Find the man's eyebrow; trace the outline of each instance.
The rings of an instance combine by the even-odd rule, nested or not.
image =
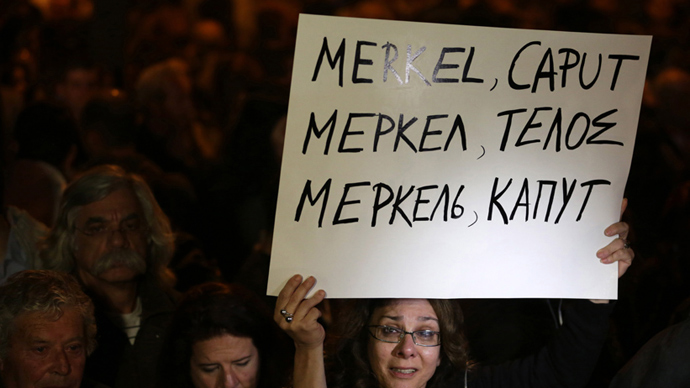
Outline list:
[[[134,219],[138,219],[142,217],[141,216],[139,213],[130,213],[130,214],[124,217],[123,217],[121,221],[126,221]]]
[[[69,344],[74,342],[78,342],[82,344],[86,344],[86,338],[83,336],[76,336],[67,340],[66,343]]]
[[[96,216],[92,217],[89,217],[85,223],[85,225],[87,225],[97,223],[106,223],[107,221],[104,217]]]
[[[85,225],[88,225],[96,223],[108,223],[108,221],[105,217],[99,216],[91,216],[93,217],[89,217],[85,223]],[[138,213],[131,213],[126,216],[122,218],[121,222],[124,221],[141,218],[141,215]]]
[[[27,339],[29,340],[28,341],[33,344],[39,344],[50,343],[50,341],[42,338],[40,337],[31,337]],[[65,341],[67,343],[76,341],[85,342],[85,337],[81,335],[77,335]]]

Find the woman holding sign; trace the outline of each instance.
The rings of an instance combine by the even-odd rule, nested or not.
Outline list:
[[[337,324],[338,339],[329,355],[328,382],[331,388],[373,387],[388,388],[409,387],[413,388],[478,387],[581,387],[586,383],[594,367],[608,330],[608,316],[612,308],[608,301],[571,300],[563,309],[564,323],[553,340],[544,348],[532,356],[495,367],[469,366],[466,343],[463,335],[461,311],[453,300],[404,299],[373,299],[369,300],[355,300],[344,310]],[[298,274],[290,279],[279,295],[273,319],[293,338],[296,347],[294,373],[294,388],[326,388],[326,374],[323,353],[326,331],[317,320],[321,315],[316,306],[325,298],[325,292],[321,289],[308,299],[304,299],[316,281],[312,276],[304,281]],[[634,255],[626,240],[629,228],[626,223],[620,222],[607,227],[605,235],[620,236],[596,254],[603,264],[618,262],[620,278],[632,262]]]

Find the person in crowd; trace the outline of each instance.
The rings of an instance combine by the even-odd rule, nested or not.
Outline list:
[[[85,295],[77,281],[70,275],[53,271],[37,270],[27,270],[13,275],[0,289],[0,386],[8,388],[51,387],[96,387],[92,382],[82,382],[85,361],[88,354],[92,352],[96,345],[96,325],[94,317],[94,307],[89,297]]]
[[[175,294],[172,289],[174,278],[167,266],[174,250],[173,237],[168,219],[159,207],[148,186],[139,176],[126,172],[118,166],[102,165],[87,171],[66,188],[55,226],[44,243],[42,258],[45,268],[72,273],[77,277],[94,301],[96,318],[99,329],[99,348],[87,359],[85,375],[111,387],[151,387],[155,380],[155,368],[165,330],[174,310]]]
[[[556,386],[579,387],[587,383],[607,334],[608,320],[612,307],[607,301],[574,300],[564,310],[564,324],[555,338],[543,349],[529,357],[496,367],[483,367],[470,365],[462,328],[462,312],[452,300],[410,299],[373,299],[355,301],[343,310],[338,322],[338,340],[329,356],[328,383],[333,387],[461,387],[552,387]],[[316,282],[312,276],[303,282],[299,275],[294,275],[278,295],[274,319],[295,341],[294,387],[327,387],[323,353],[325,330],[318,320],[322,313],[315,307],[325,298],[325,292],[321,289],[308,299],[303,299]],[[618,262],[619,277],[625,272],[635,257],[627,242],[628,225],[620,221],[605,230],[607,236],[620,236],[596,254],[604,264]]]
[[[3,284],[6,279],[15,273],[28,269],[36,269],[42,266],[39,255],[39,250],[38,243],[48,234],[49,230],[44,224],[34,219],[30,214],[25,211],[12,206],[6,206],[4,214],[0,218],[0,284]]]
[[[158,386],[168,388],[205,388],[216,387],[275,388],[286,386],[292,359],[284,356],[290,353],[290,340],[272,320],[270,310],[249,290],[235,284],[207,283],[191,288],[183,297],[169,328],[160,361]]]
[[[682,321],[670,326],[657,334],[642,347],[637,353],[615,376],[608,388],[650,388],[654,387],[677,388],[686,387],[690,379],[690,370],[686,366],[687,361],[690,357],[690,319],[686,318]]]
[[[142,112],[142,124],[138,142],[138,149],[167,172],[178,172],[201,167],[207,161],[216,157],[217,145],[207,128],[202,127],[197,120],[197,112],[192,99],[192,83],[188,73],[188,64],[180,59],[173,58],[155,64],[144,69],[137,80],[136,87],[136,97]]]
[[[57,81],[55,85],[54,96],[56,100],[66,105],[72,113],[74,118],[79,119],[86,104],[100,92],[101,76],[99,70],[95,64],[87,59],[73,58],[73,56],[67,56],[72,60],[65,60],[60,70]]]

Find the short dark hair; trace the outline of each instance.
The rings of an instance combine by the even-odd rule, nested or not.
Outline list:
[[[335,335],[330,338],[328,344],[327,373],[330,388],[373,388],[379,386],[368,359],[368,344],[371,339],[367,328],[376,308],[387,306],[394,303],[397,299],[353,299],[345,302],[335,323],[334,329]],[[438,318],[441,335],[441,361],[434,375],[427,383],[426,387],[431,388],[442,386],[457,373],[465,370],[468,360],[468,347],[464,334],[462,310],[456,300],[428,299]]]
[[[189,388],[193,387],[190,375],[190,361],[192,354],[192,348],[195,343],[224,335],[228,335],[251,339],[259,354],[260,362],[258,388],[283,388],[289,379],[294,349],[288,337],[275,323],[269,310],[257,296],[246,288],[235,284],[207,283],[192,288],[184,295],[169,326],[159,362],[159,371],[158,386],[162,388]]]

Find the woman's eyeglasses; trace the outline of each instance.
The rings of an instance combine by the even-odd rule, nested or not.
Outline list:
[[[403,339],[405,335],[410,334],[415,345],[429,347],[438,346],[441,344],[440,339],[440,332],[429,330],[421,330],[410,332],[405,331],[399,328],[382,325],[371,325],[368,326],[370,334],[376,339],[383,342],[392,343],[400,343]]]

